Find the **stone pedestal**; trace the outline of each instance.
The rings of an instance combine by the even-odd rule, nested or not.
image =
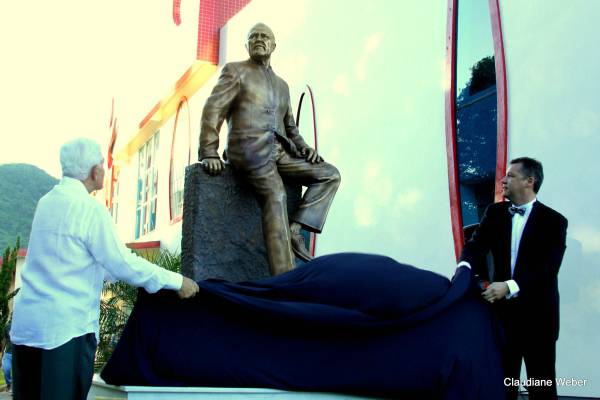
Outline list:
[[[138,386],[114,386],[104,383],[100,377],[95,374],[87,400],[378,400],[374,398],[343,394],[316,392],[297,392],[263,388],[190,387],[160,387]]]
[[[270,276],[261,223],[261,212],[257,202],[248,186],[234,174],[228,165],[219,176],[209,176],[203,169],[201,164],[197,163],[186,168],[182,235],[182,274],[196,280],[215,278],[236,282],[261,278]],[[288,199],[288,211],[290,215],[297,208],[301,195],[301,185],[286,183],[286,188]]]

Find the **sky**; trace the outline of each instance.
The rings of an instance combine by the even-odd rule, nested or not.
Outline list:
[[[2,40],[2,72],[0,76],[0,111],[3,121],[0,136],[0,164],[16,162],[34,164],[56,177],[60,176],[58,153],[61,144],[74,137],[81,136],[94,138],[106,149],[109,139],[109,124],[113,97],[120,128],[130,135],[138,122],[169,89],[173,82],[147,84],[159,75],[179,77],[195,59],[195,32],[197,25],[198,1],[182,1],[182,23],[178,28],[173,22],[171,16],[172,1],[153,2],[151,8],[142,0],[105,0],[101,1],[73,0],[46,1],[42,0],[3,1],[0,6],[0,36]],[[128,109],[126,114],[118,111]]]
[[[461,0],[458,10],[458,30],[457,35],[458,39],[457,50],[457,94],[461,90],[465,88],[471,76],[471,68],[484,57],[494,55],[492,32],[488,6],[488,2],[477,0]]]

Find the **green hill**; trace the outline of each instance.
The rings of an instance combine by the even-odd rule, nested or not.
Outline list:
[[[0,252],[8,246],[14,246],[17,236],[21,236],[21,247],[27,246],[34,213],[38,200],[59,181],[36,166],[25,164],[1,164],[0,169]]]

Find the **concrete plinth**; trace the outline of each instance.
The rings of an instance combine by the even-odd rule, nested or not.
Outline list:
[[[261,278],[270,276],[261,223],[261,211],[249,187],[233,173],[229,166],[219,176],[209,176],[203,169],[201,164],[197,163],[186,168],[182,236],[182,274],[196,280],[201,280],[214,278],[237,282]],[[290,214],[297,208],[301,195],[301,185],[286,183],[286,189],[288,197],[288,210]]]
[[[375,400],[375,398],[332,393],[312,392],[295,392],[261,388],[232,388],[210,387],[159,387],[137,386],[114,386],[106,384],[96,375],[87,400],[195,400],[309,400]]]

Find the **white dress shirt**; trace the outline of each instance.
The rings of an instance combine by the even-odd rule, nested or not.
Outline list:
[[[511,244],[511,276],[513,276],[520,244],[520,243],[524,229],[530,214],[533,207],[533,203],[538,199],[534,199],[530,202],[517,207],[525,210],[524,216],[516,212],[512,217]],[[507,281],[509,292],[506,298],[516,297],[520,289],[517,283],[512,279]]]
[[[98,340],[100,300],[104,277],[108,274],[113,277],[139,287],[144,287],[147,292],[153,293],[163,288],[177,290],[181,288],[183,277],[179,274],[163,269],[132,253],[119,240],[112,221],[105,207],[91,197],[81,181],[63,176],[61,182],[39,200],[33,221],[26,260],[21,273],[21,288],[15,299],[12,326],[10,336],[14,344],[47,349],[53,349],[76,337],[93,332]]]

